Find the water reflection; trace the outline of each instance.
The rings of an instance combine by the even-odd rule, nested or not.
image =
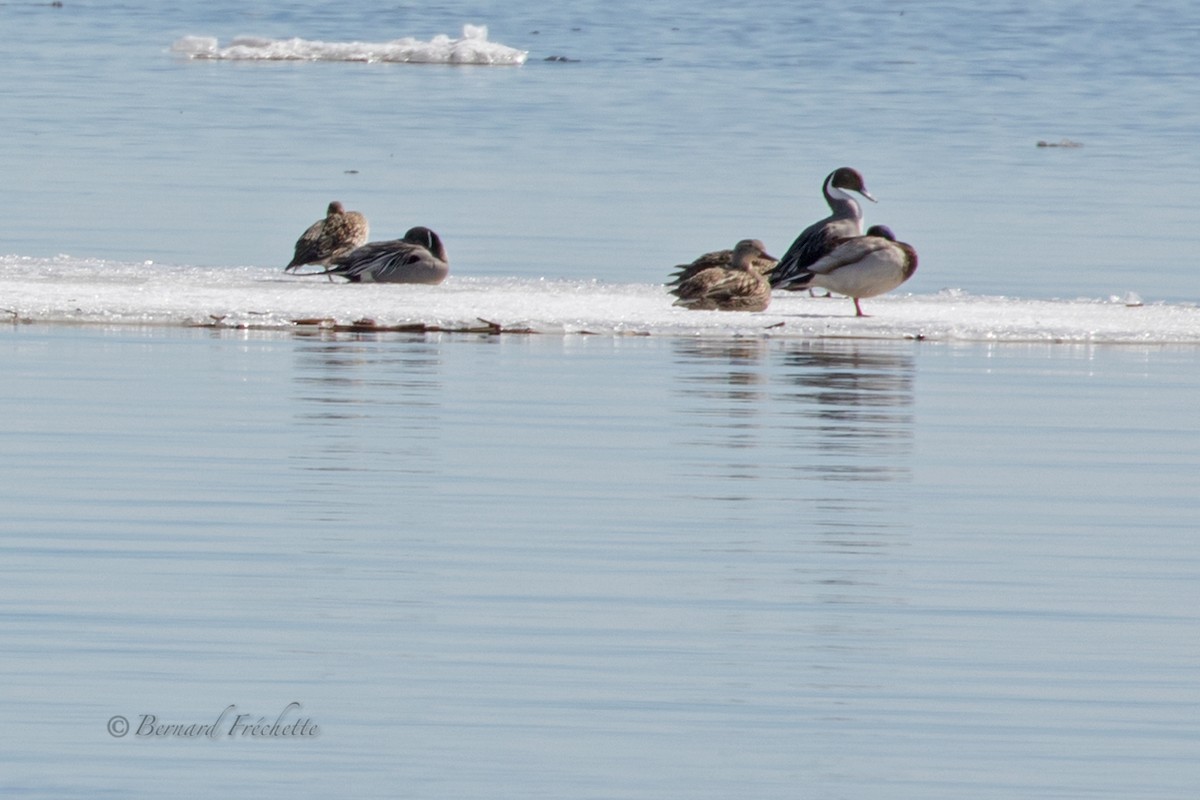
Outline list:
[[[680,341],[675,347],[674,407],[679,421],[677,496],[698,517],[710,522],[726,563],[721,582],[708,588],[736,608],[771,609],[771,614],[728,615],[724,623],[738,638],[755,631],[772,643],[754,658],[769,659],[786,652],[792,681],[813,698],[803,713],[829,714],[831,719],[857,713],[864,692],[878,692],[883,683],[861,665],[890,661],[897,636],[895,617],[883,611],[907,605],[911,589],[895,566],[912,539],[906,500],[913,460],[915,368],[913,344],[846,341],[784,342],[777,340],[713,341]]]
[[[323,522],[355,519],[355,504],[376,507],[380,494],[422,490],[432,484],[434,471],[438,469],[441,435],[442,358],[439,344],[422,336],[406,337],[368,335],[325,337],[300,342],[296,347],[291,405],[297,444],[288,461],[298,474],[292,478],[306,513]]]
[[[720,341],[680,341],[675,350],[678,378],[676,393],[680,424],[679,497],[686,502],[703,504],[712,518],[743,532],[759,527],[793,531],[797,541],[814,545],[827,552],[863,552],[886,545],[907,531],[905,487],[911,479],[914,420],[915,367],[911,344],[838,341],[786,343],[766,340]],[[820,576],[833,585],[855,580],[844,575]]]
[[[378,416],[378,407],[426,408],[434,404],[430,398],[441,390],[441,382],[438,376],[439,348],[418,336],[398,347],[395,339],[383,346],[377,335],[357,335],[350,338],[324,338],[298,346],[297,351],[296,400],[306,409],[298,414],[300,418],[321,421]]]
[[[714,400],[727,400],[735,403],[728,411],[735,415],[753,411],[754,406],[739,404],[758,402],[765,398],[768,380],[761,366],[767,354],[768,343],[761,339],[730,340],[700,339],[696,340],[682,340],[675,348],[677,362],[691,366],[700,365],[715,366],[715,369],[690,370],[680,375],[679,380],[689,394]]]
[[[675,359],[680,368],[675,392],[680,401],[679,413],[687,419],[680,445],[702,451],[702,457],[690,462],[694,477],[704,476],[721,482],[768,477],[771,469],[784,469],[790,479],[832,481],[895,481],[908,479],[913,430],[914,364],[909,345],[825,341],[781,344],[764,340],[686,340],[676,344]],[[751,458],[730,453],[748,449],[762,451]]]
[[[816,463],[796,463],[795,470],[807,478],[820,480],[887,481],[908,479],[910,472],[908,457],[912,448],[913,428],[914,367],[911,350],[905,345],[818,342],[797,345],[782,352],[784,371],[779,397],[798,406],[789,413],[789,426],[801,436],[811,434],[811,444],[822,456]]]
[[[903,642],[894,610],[912,600],[908,577],[898,565],[910,536],[901,498],[908,488],[915,380],[912,346],[758,340],[543,338],[482,345],[456,339],[386,337],[298,341],[291,390],[298,449],[293,459],[298,509],[328,523],[309,537],[312,594],[336,631],[349,630],[343,662],[367,661],[379,666],[359,694],[419,684],[422,715],[444,717],[453,731],[477,727],[479,717],[534,731],[548,712],[569,725],[609,708],[627,733],[661,722],[689,731],[701,713],[722,729],[747,724],[837,738],[841,718],[860,724],[886,686],[889,665]]]

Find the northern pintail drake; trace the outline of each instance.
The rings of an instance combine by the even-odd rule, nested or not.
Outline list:
[[[733,248],[705,253],[689,264],[681,264],[676,266],[666,285],[671,286],[678,286],[702,271],[713,268],[730,268],[743,259],[749,259],[750,267],[760,274],[769,273],[776,265],[777,259],[767,254],[765,247],[761,241],[756,239],[745,239],[738,242]]]
[[[341,275],[351,282],[378,283],[439,284],[447,277],[449,270],[447,254],[439,235],[423,225],[408,230],[402,239],[369,243],[331,260],[331,265],[325,272],[316,274]]]
[[[311,264],[328,265],[332,259],[350,252],[366,243],[369,235],[369,225],[364,215],[355,211],[346,212],[341,202],[333,201],[328,205],[326,217],[313,223],[296,242],[293,258],[284,271],[290,271],[300,266]]]
[[[813,287],[821,287],[853,299],[857,317],[865,316],[859,302],[861,298],[872,297],[891,291],[912,277],[918,267],[918,257],[914,248],[906,243],[897,241],[892,230],[883,224],[870,227],[866,235],[846,239],[827,254],[777,287],[790,290],[801,290]]]
[[[766,253],[761,243],[756,240],[743,240],[732,250],[732,260],[729,266],[714,266],[703,269],[680,281],[677,287],[670,292],[678,298],[673,304],[691,310],[760,311],[766,310],[770,303],[771,285],[759,268],[765,260],[774,265],[775,259]]]
[[[791,279],[829,252],[842,240],[862,235],[862,209],[850,192],[855,192],[875,203],[875,198],[867,191],[862,174],[850,167],[840,167],[829,174],[823,183],[822,191],[831,212],[829,216],[811,225],[802,231],[782,257],[771,274],[770,280],[773,288],[784,288],[783,284],[792,283]]]

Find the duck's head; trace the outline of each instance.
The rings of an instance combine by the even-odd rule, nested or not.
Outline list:
[[[892,241],[897,241],[894,232],[887,225],[872,225],[867,230],[865,235],[870,236],[874,236],[886,239]]]
[[[875,198],[870,194],[865,185],[865,180],[859,171],[850,167],[840,167],[831,173],[826,180],[827,187],[856,192],[872,202],[877,202]]]
[[[405,233],[403,241],[423,247],[440,260],[447,261],[447,256],[444,246],[439,236],[432,230],[424,226],[415,226]]]
[[[731,266],[736,269],[751,269],[753,261],[758,258],[764,258],[773,261],[779,260],[768,254],[763,243],[756,239],[746,239],[738,242],[733,249],[731,259]]]
[[[334,216],[344,214],[344,207],[342,203],[338,201],[333,201],[328,205],[327,212],[327,216]]]

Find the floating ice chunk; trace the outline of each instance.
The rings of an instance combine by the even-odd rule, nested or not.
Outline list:
[[[173,43],[170,50],[188,58],[213,60],[284,61],[288,60],[487,65],[521,65],[527,60],[528,52],[488,41],[486,26],[464,25],[462,37],[456,39],[444,34],[436,35],[428,42],[409,37],[378,43],[353,41],[347,42],[328,42],[296,38],[278,39],[250,36],[237,36],[223,49],[213,37],[185,36]]]
[[[171,51],[196,59],[217,57],[218,49],[218,41],[216,37],[184,36],[171,45]]]

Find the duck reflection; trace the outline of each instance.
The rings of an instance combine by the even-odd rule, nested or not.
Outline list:
[[[911,445],[913,418],[914,366],[908,346],[857,342],[823,342],[790,344],[779,347],[769,340],[685,340],[676,345],[675,360],[681,366],[676,394],[684,400],[680,413],[694,418],[688,429],[697,435],[688,441],[718,443],[727,447],[754,446],[773,447],[791,438],[802,449],[845,455],[826,472],[814,472],[814,477],[832,480],[877,480],[881,475],[908,474],[902,460],[886,458],[864,459],[858,453],[867,452],[884,457],[888,453],[904,454]],[[798,464],[798,468],[811,471],[813,464]]]
[[[779,396],[800,408],[793,407],[786,426],[800,435],[811,434],[810,446],[822,453],[821,464],[796,464],[796,470],[819,480],[877,481],[907,478],[909,474],[908,458],[912,443],[913,429],[914,365],[907,344],[897,348],[877,344],[817,342],[796,345],[782,353],[784,373]]]
[[[295,422],[302,432],[304,447],[292,455],[293,465],[302,471],[327,475],[323,482],[340,494],[394,481],[397,474],[408,475],[403,487],[418,485],[437,463],[443,389],[441,347],[423,335],[400,337],[394,335],[366,334],[349,336],[328,334],[300,343],[296,349],[293,408]],[[362,473],[353,481],[328,474],[347,472]]]
[[[761,411],[761,403],[767,399],[769,388],[768,378],[763,366],[767,342],[757,339],[727,341],[702,339],[693,341],[684,340],[676,347],[676,362],[689,367],[679,375],[680,394],[706,401],[703,405],[686,407],[684,413],[712,419],[711,424],[702,421],[701,427],[726,428],[736,430],[742,425],[726,425],[720,420],[756,417]]]
[[[381,407],[400,408],[406,411],[431,407],[441,389],[439,348],[426,340],[423,334],[399,341],[394,337],[384,344],[382,334],[357,334],[344,338],[334,336],[322,337],[298,349],[296,384],[298,389],[296,400],[308,408],[300,417],[316,420],[333,420],[377,416]]]
[[[677,430],[684,432],[675,443],[675,508],[693,541],[707,535],[698,564],[719,563],[704,590],[729,609],[721,624],[739,638],[764,631],[762,650],[743,653],[748,670],[785,652],[798,685],[808,685],[814,696],[838,698],[839,713],[846,713],[864,687],[876,688],[855,666],[887,658],[886,643],[896,638],[889,618],[873,611],[907,604],[910,590],[899,559],[912,534],[906,504],[913,448],[915,367],[912,343],[759,341],[681,342],[675,348],[678,380],[673,400]]]
[[[849,341],[783,342],[777,340],[681,341],[675,351],[679,377],[676,389],[681,436],[675,444],[680,452],[678,484],[684,499],[717,505],[713,511],[748,526],[765,519],[776,525],[819,524],[832,541],[848,541],[847,534],[864,547],[877,539],[871,532],[889,529],[895,524],[894,507],[886,507],[901,492],[886,488],[830,488],[835,484],[903,484],[909,480],[914,420],[914,364],[911,344]]]

